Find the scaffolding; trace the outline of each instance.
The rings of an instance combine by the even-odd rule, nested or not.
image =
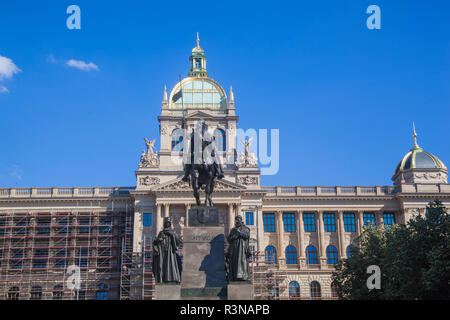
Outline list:
[[[81,299],[115,299],[119,298],[120,259],[126,212],[106,211],[91,211],[87,212],[39,213],[34,212],[26,213],[0,213],[0,299]],[[80,280],[80,288],[72,287],[67,285],[71,275],[68,271],[72,270],[71,266],[75,266],[79,270]]]
[[[254,288],[254,300],[285,300],[289,299],[289,291],[286,285],[287,271],[279,268],[279,265],[271,264],[267,263],[265,257],[265,252],[253,252],[251,262],[250,260],[251,277]]]

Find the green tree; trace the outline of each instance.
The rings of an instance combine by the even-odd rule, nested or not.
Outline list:
[[[372,226],[365,228],[364,232],[357,238],[350,250],[350,257],[339,262],[332,277],[335,284],[338,297],[342,299],[449,299],[450,271],[450,255],[449,248],[450,222],[449,215],[440,201],[436,200],[428,204],[425,216],[418,216],[412,219],[405,225],[396,225],[386,229]],[[366,273],[367,267],[374,264],[381,268],[381,289],[368,290],[366,283],[367,279],[370,275]]]

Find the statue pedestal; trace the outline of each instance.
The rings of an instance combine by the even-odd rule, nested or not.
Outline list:
[[[227,287],[227,299],[230,300],[253,300],[254,298],[254,288],[252,283],[248,281],[237,281],[233,282],[230,282]]]
[[[219,216],[217,207],[199,206],[194,206],[189,209],[188,214],[188,223],[189,227],[215,227],[219,226]]]
[[[173,284],[167,283],[169,284],[156,284],[155,287],[155,300],[180,300],[181,298],[181,288],[180,284]]]
[[[223,227],[191,227],[191,218],[189,222],[190,227],[184,228],[183,235],[183,268],[181,286],[181,299],[222,299],[226,297],[226,277],[224,255],[225,240]]]

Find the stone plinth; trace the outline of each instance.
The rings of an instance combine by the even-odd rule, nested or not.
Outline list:
[[[219,297],[223,297],[226,292],[226,278],[224,256],[224,227],[185,227],[183,233],[183,268],[181,285],[182,291],[182,298],[194,298],[200,295],[205,297],[210,296]]]
[[[230,300],[253,300],[254,298],[254,291],[253,284],[248,281],[238,281],[234,282],[230,282],[227,287],[227,299]]]
[[[156,284],[155,287],[155,300],[180,300],[181,298],[181,286],[178,284]]]
[[[219,226],[219,216],[217,207],[197,206],[193,206],[195,207],[190,208],[188,212],[189,219],[189,227],[201,227],[212,226],[216,227]]]

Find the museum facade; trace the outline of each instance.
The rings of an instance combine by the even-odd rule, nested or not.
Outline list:
[[[404,223],[416,215],[424,214],[427,203],[439,198],[446,207],[450,206],[450,186],[447,182],[447,169],[441,160],[419,147],[414,131],[414,145],[399,162],[392,177],[393,186],[264,186],[256,155],[250,151],[249,141],[244,147],[244,151],[238,154],[236,134],[238,119],[232,88],[227,95],[221,85],[208,76],[205,53],[198,43],[190,55],[190,72],[169,93],[164,88],[159,124],[160,128],[159,151],[154,148],[155,140],[145,140],[147,148],[142,152],[136,172],[136,187],[10,188],[0,189],[0,299],[150,299],[154,297],[154,283],[151,267],[152,240],[161,229],[164,217],[170,217],[176,231],[183,236],[183,228],[188,225],[188,209],[196,204],[189,183],[182,181],[183,169],[184,131],[190,132],[198,120],[204,119],[215,140],[223,166],[225,177],[217,181],[213,196],[214,204],[219,209],[220,224],[228,233],[233,226],[236,215],[242,216],[251,233],[250,246],[253,252],[251,268],[255,299],[332,299],[336,297],[330,276],[337,261],[347,257],[349,247],[367,224],[386,225]],[[182,260],[182,248],[178,254]]]

